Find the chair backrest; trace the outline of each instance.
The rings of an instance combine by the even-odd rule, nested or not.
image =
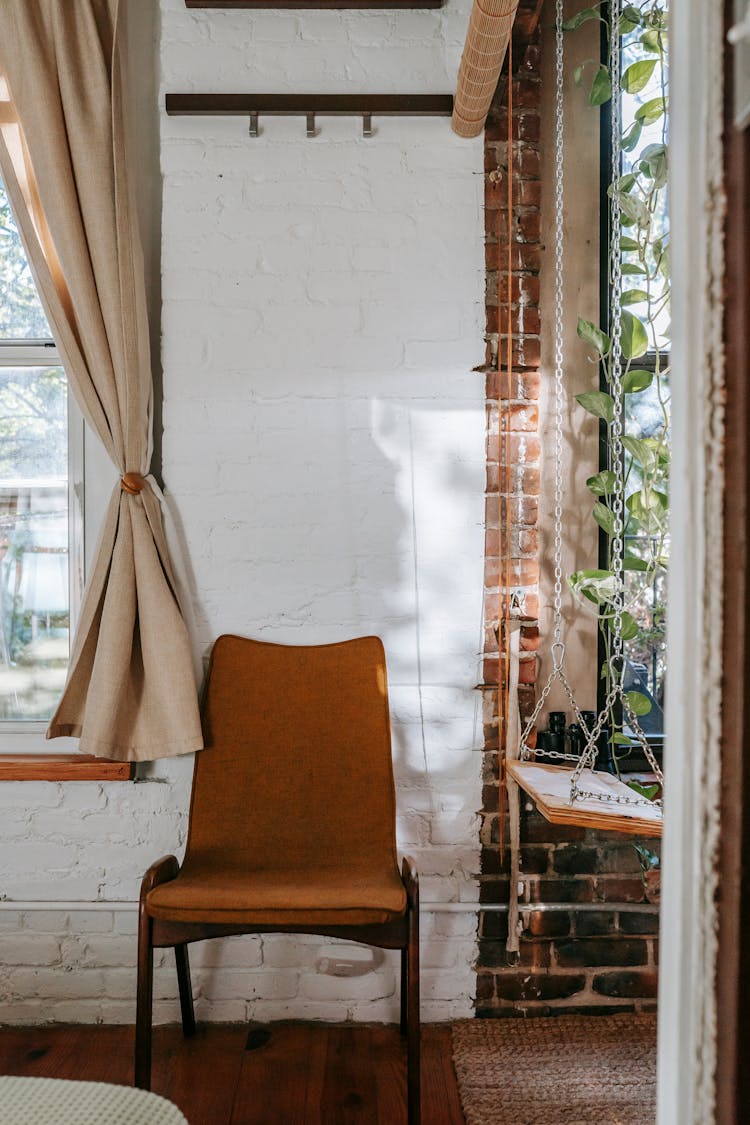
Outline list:
[[[374,636],[334,644],[304,647],[277,645],[224,634],[214,644],[203,707],[205,749],[196,755],[187,856],[213,852],[217,865],[278,870],[336,867],[382,871],[396,865],[395,804],[385,661],[382,642]]]

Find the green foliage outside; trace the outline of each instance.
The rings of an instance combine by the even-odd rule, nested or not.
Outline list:
[[[623,219],[619,238],[622,266],[622,373],[625,396],[625,491],[625,589],[618,589],[611,563],[614,520],[612,507],[615,479],[611,440],[608,465],[586,482],[593,498],[592,517],[608,538],[608,561],[603,568],[581,570],[567,579],[576,596],[595,606],[608,659],[611,651],[611,627],[618,603],[623,607],[623,638],[631,661],[655,656],[659,683],[663,677],[666,580],[669,561],[669,469],[670,465],[669,326],[670,279],[667,204],[668,146],[668,16],[663,4],[648,0],[622,8],[619,29],[622,47],[623,129],[614,141],[622,155],[623,172],[618,189]],[[576,396],[579,405],[611,430],[614,418],[614,402],[608,388],[612,385],[612,351],[610,337],[598,326],[579,317],[578,334],[591,348],[592,358],[601,367],[603,389]],[[574,81],[587,89],[592,108],[608,103],[612,90],[609,61],[592,60],[575,70]],[[604,4],[583,9],[564,26],[570,32],[590,20],[602,21],[609,41],[611,33]],[[610,736],[615,746],[632,742],[623,731],[620,715],[610,716]],[[636,691],[628,694],[635,713],[645,715],[651,708],[650,700]],[[601,671],[608,692],[611,672],[607,659]]]
[[[62,366],[24,366],[21,359],[18,366],[0,366],[0,719],[46,719],[53,709],[65,678],[68,655],[68,615],[65,591],[67,568],[67,488],[68,460],[67,381]],[[50,339],[50,332],[4,190],[0,183],[0,341],[17,346]]]
[[[0,340],[50,339],[50,330],[36,290],[35,285],[17,229],[13,220],[9,203],[3,187],[0,182]]]

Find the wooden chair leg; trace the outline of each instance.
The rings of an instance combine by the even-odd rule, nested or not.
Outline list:
[[[183,944],[174,947],[178,980],[183,1033],[187,1037],[194,1035],[196,1029],[187,944]]]
[[[136,1020],[134,1085],[142,1089],[149,1090],[151,1081],[152,1027],[153,967],[152,920],[142,908],[139,917],[137,982],[137,1005]]]
[[[403,948],[400,952],[401,962],[400,985],[400,1032],[402,1036],[406,1036],[407,1032],[407,949]]]
[[[412,904],[409,913],[409,938],[406,953],[407,966],[406,983],[407,1059],[408,1105],[408,1125],[420,1125],[421,1117],[420,1018],[419,924],[418,904]]]

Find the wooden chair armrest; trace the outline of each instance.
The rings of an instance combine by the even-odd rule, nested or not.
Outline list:
[[[169,855],[161,858],[152,864],[146,872],[141,883],[140,901],[143,902],[150,891],[161,884],[173,880],[179,872],[180,865],[175,855]]]
[[[418,906],[419,898],[419,894],[418,875],[415,860],[409,856],[404,856],[402,862],[402,869],[401,873],[410,906]]]

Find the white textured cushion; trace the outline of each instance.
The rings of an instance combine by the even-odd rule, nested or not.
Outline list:
[[[38,1078],[0,1076],[0,1125],[187,1125],[187,1121],[178,1108],[164,1098],[143,1090],[105,1083]]]

